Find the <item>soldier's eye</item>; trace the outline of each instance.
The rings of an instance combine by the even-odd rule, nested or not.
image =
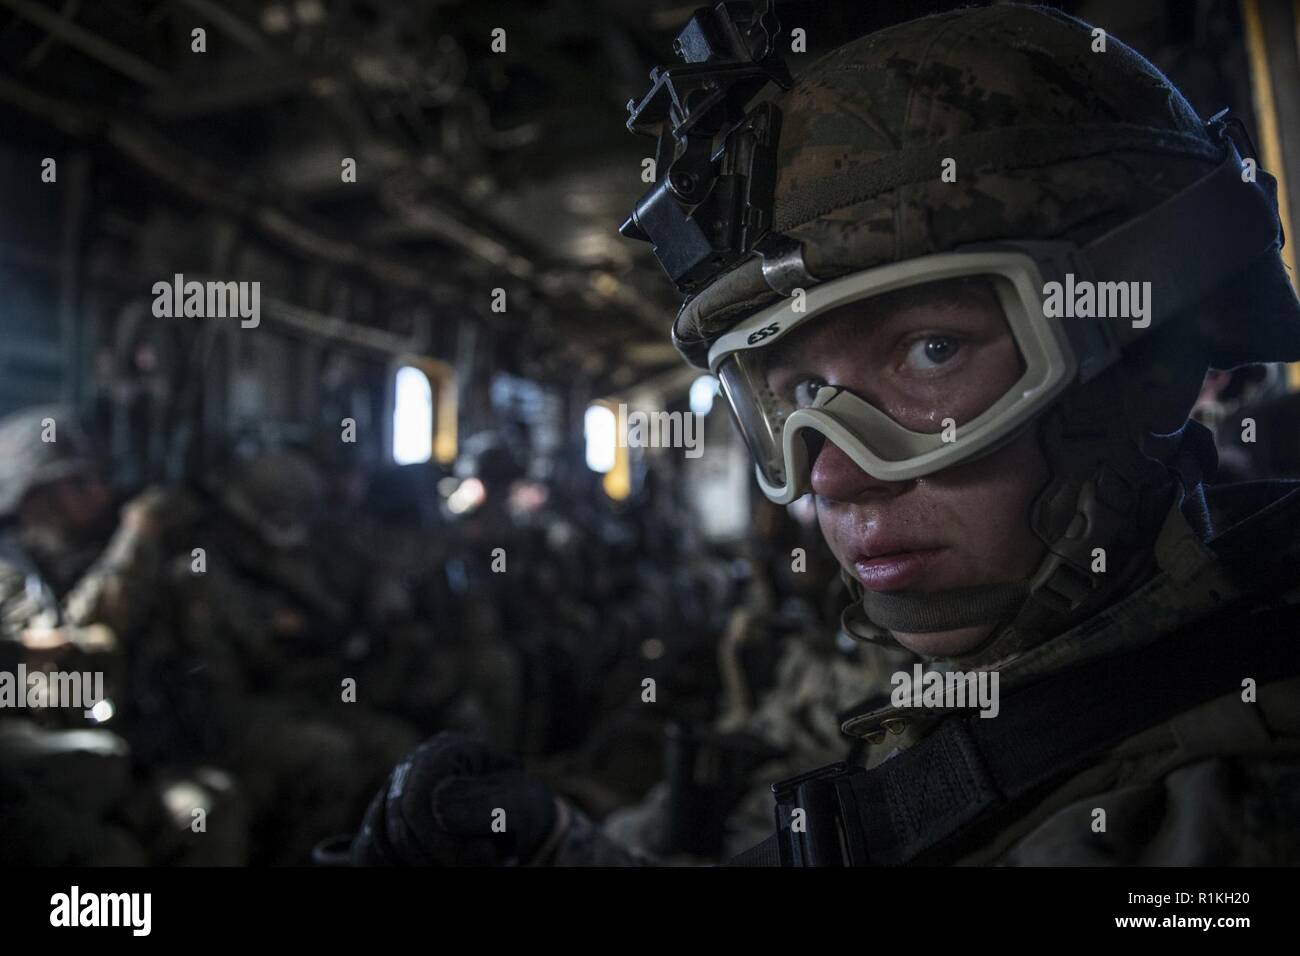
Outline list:
[[[800,408],[807,408],[812,406],[816,399],[818,391],[827,384],[824,379],[816,377],[804,377],[797,381],[793,387],[792,394],[795,405]]]
[[[951,336],[934,334],[921,337],[915,340],[908,346],[904,364],[911,369],[923,371],[932,370],[951,360],[961,347],[959,341]]]

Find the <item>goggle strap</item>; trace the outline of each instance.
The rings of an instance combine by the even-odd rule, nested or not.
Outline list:
[[[1279,226],[1273,200],[1260,183],[1243,182],[1241,160],[1234,146],[1229,141],[1225,160],[1212,172],[1158,206],[1093,241],[1083,249],[1096,281],[1150,281],[1151,325],[1137,328],[1130,323],[1118,323],[1114,328],[1122,348],[1167,320],[1208,297],[1218,286],[1243,271],[1259,257],[1280,246]],[[1256,175],[1267,185],[1273,179],[1261,170]]]

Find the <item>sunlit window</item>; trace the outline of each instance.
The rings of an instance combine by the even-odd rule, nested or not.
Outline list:
[[[604,474],[609,472],[615,466],[616,452],[616,435],[617,423],[614,411],[604,404],[593,404],[587,408],[584,418],[584,430],[586,453],[586,464],[593,471]]]
[[[412,366],[403,366],[396,372],[392,448],[393,460],[400,465],[423,463],[432,458],[434,433],[432,388],[428,376],[421,370]]]
[[[701,416],[707,416],[712,409],[718,385],[718,380],[711,375],[701,375],[693,381],[689,391],[689,403],[692,413]]]

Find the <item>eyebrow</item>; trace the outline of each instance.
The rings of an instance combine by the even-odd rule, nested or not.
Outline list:
[[[963,276],[932,283],[907,287],[886,293],[874,300],[869,298],[839,306],[819,318],[823,322],[839,323],[851,320],[879,322],[907,309],[921,307],[959,307],[973,303],[1001,308],[1001,302],[991,281],[986,276]],[[812,337],[808,334],[815,326],[811,323],[793,332],[782,350],[779,342],[765,352],[761,368],[764,378],[771,371],[779,355],[781,366],[798,366],[803,364]],[[874,302],[875,308],[861,309]]]

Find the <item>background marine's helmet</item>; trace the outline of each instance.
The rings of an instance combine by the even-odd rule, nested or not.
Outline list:
[[[8,517],[17,511],[24,497],[33,490],[71,476],[95,473],[95,453],[87,436],[81,429],[71,408],[58,405],[43,405],[22,409],[0,420],[0,518]]]

